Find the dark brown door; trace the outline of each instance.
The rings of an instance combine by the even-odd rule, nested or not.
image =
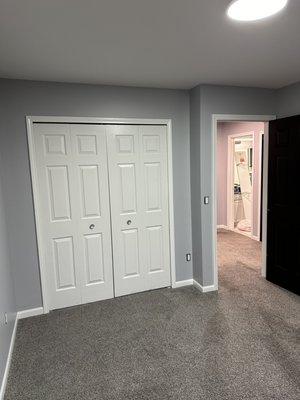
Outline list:
[[[300,273],[300,116],[291,117],[276,120],[270,122],[269,129],[269,154],[268,177],[268,212],[267,235],[267,279],[272,282],[295,293],[300,294],[300,285],[299,281]]]

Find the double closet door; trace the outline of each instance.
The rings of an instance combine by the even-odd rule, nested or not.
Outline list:
[[[160,126],[69,124],[56,124],[40,123],[34,124],[33,137],[34,147],[33,152],[34,162],[37,179],[35,190],[35,204],[38,221],[38,236],[41,271],[49,309],[60,308],[168,286],[170,282],[167,149],[166,127]]]

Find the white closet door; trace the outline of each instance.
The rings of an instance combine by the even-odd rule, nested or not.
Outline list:
[[[70,128],[75,180],[77,219],[78,225],[77,229],[79,244],[78,253],[80,268],[82,275],[81,285],[82,289],[82,303],[97,301],[113,297],[113,284],[111,238],[109,196],[106,141],[105,126],[97,125],[71,124]]]
[[[119,296],[137,292],[169,286],[170,282],[169,229],[168,206],[167,146],[166,127],[160,126],[107,126],[107,133],[111,201],[111,206],[114,266],[115,295]]]
[[[97,300],[113,297],[113,290],[111,256],[111,247],[108,190],[105,127],[93,125],[44,124],[34,124],[34,145],[35,159],[38,176],[38,204],[41,227],[42,256],[46,269],[47,297],[50,309],[60,308]]]

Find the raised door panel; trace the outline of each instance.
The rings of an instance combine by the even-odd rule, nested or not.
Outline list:
[[[164,243],[163,230],[162,226],[155,226],[151,227],[147,227],[147,238],[148,260],[147,268],[149,273],[155,273],[164,269],[164,255],[165,247]]]
[[[160,153],[160,135],[156,134],[152,134],[148,133],[150,134],[144,134],[143,137],[143,152],[145,153],[156,154]],[[144,129],[147,129],[147,127],[144,127]]]
[[[145,173],[146,199],[146,205],[147,203],[146,211],[149,212],[161,211],[162,204],[161,203],[161,172],[160,163],[157,162],[153,163],[144,163]]]
[[[99,217],[101,214],[101,203],[100,184],[99,169],[98,165],[83,165],[79,167],[80,181],[80,187],[82,207],[82,218],[86,218]]]
[[[52,134],[45,134],[43,135],[44,143],[44,151],[46,156],[55,155],[65,155],[67,154],[66,143],[66,139],[65,134],[58,134],[54,133]]]
[[[63,166],[50,166],[46,167],[47,171],[48,185],[49,200],[50,209],[51,221],[57,221],[70,220],[71,218],[70,192],[69,188],[70,184],[69,179],[68,166],[61,165]]]
[[[79,134],[77,135],[76,136],[76,145],[77,154],[80,155],[96,155],[98,154],[97,143],[97,136],[95,135],[88,135],[90,134],[83,135]]]
[[[133,277],[139,275],[139,250],[138,233],[137,229],[122,230],[123,252],[122,258],[123,260],[123,278]]]
[[[115,137],[116,143],[116,152],[120,154],[134,154],[135,150],[135,137],[134,135],[126,134],[126,133],[122,135],[116,135],[116,139]]]
[[[44,240],[44,244],[46,273],[47,290],[47,294],[50,310],[54,309],[67,307],[80,304],[81,302],[81,295],[80,284],[81,276],[78,263],[78,245],[77,240],[71,231],[67,232],[70,234],[63,236],[55,236],[50,230],[46,233],[48,237]]]
[[[86,276],[85,274],[86,285],[92,285],[106,281],[105,280],[104,260],[103,247],[103,239],[102,234],[91,234],[84,236],[85,242],[85,266]]]
[[[136,206],[137,201],[136,197],[136,179],[135,164],[118,164],[119,172],[119,182],[118,186],[119,190],[120,206],[119,214],[125,214],[134,213],[137,211]]]
[[[71,288],[75,288],[76,284],[75,272],[74,253],[73,237],[65,237],[63,238],[53,238],[53,248],[55,264],[55,282],[56,290],[63,290]]]

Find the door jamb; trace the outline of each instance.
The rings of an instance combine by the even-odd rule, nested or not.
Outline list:
[[[252,131],[234,134],[228,136],[227,167],[227,226],[229,230],[234,230],[234,223],[233,219],[234,215],[233,198],[233,190],[232,192],[233,185],[234,175],[233,171],[234,155],[233,156],[234,150],[234,139],[240,137],[248,136],[252,136],[253,143],[254,145],[254,134],[255,133]],[[252,189],[251,198],[251,237],[256,240],[253,234],[253,191]],[[255,158],[256,154],[254,146],[253,147],[253,159]],[[252,177],[254,183],[254,173]]]
[[[152,119],[130,118],[109,118],[87,117],[38,116],[26,116],[27,135],[29,151],[30,168],[34,208],[36,233],[37,237],[38,257],[42,294],[43,307],[44,313],[50,312],[47,290],[46,274],[45,273],[46,269],[43,260],[43,248],[41,236],[41,227],[38,190],[37,168],[34,156],[33,123],[72,123],[95,124],[101,124],[106,125],[110,124],[131,125],[165,125],[167,128],[167,146],[168,170],[169,223],[170,257],[170,278],[171,286],[175,288],[176,282],[175,245],[174,212],[173,177],[172,142],[172,119]]]
[[[267,196],[268,180],[267,182],[268,174],[268,122],[277,118],[276,115],[256,115],[222,114],[212,114],[212,139],[211,158],[212,162],[211,166],[212,170],[212,232],[213,272],[214,280],[214,286],[218,288],[218,275],[217,252],[217,186],[216,165],[217,157],[216,153],[217,149],[217,123],[225,121],[248,121],[265,122],[264,141],[264,158],[263,162],[264,166],[263,173],[263,203],[262,234],[262,276],[266,278],[266,252],[267,230]]]

